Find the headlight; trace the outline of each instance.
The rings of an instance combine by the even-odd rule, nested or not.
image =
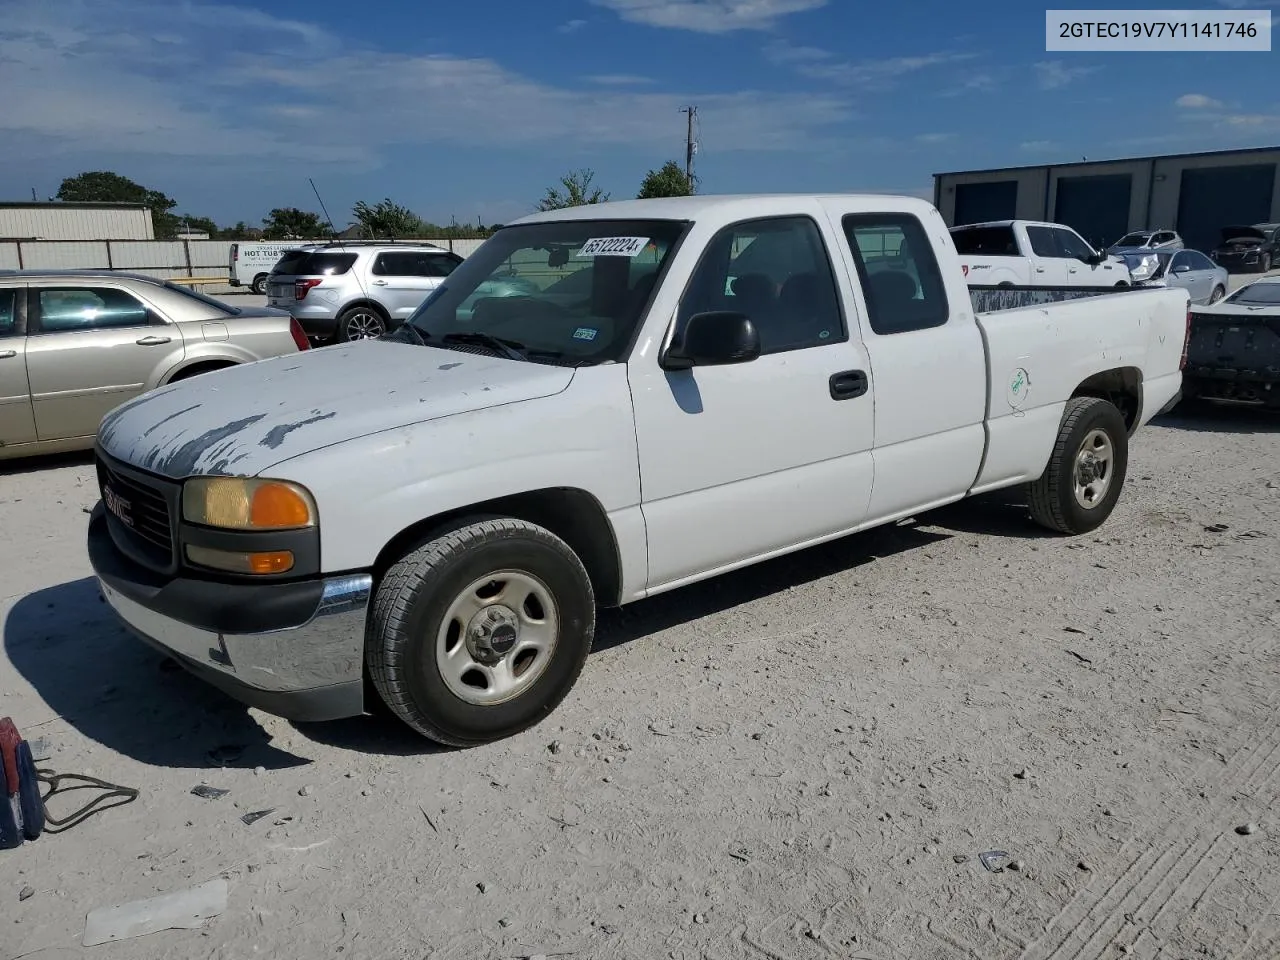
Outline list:
[[[188,522],[222,529],[248,531],[293,530],[316,526],[318,516],[314,501],[309,492],[299,485],[283,481],[265,479],[212,477],[190,479],[184,486],[182,498],[183,517]]]
[[[1131,278],[1138,281],[1148,279],[1153,273],[1158,261],[1157,257],[1149,256],[1144,256],[1141,262],[1136,266],[1130,269]]]

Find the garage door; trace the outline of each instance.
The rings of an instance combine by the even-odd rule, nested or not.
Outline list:
[[[1132,174],[1101,175],[1062,177],[1057,182],[1053,221],[1070,226],[1097,248],[1101,249],[1117,240],[1129,231],[1129,217],[1132,182]]]
[[[954,226],[1016,218],[1018,180],[1007,180],[994,182],[961,184],[955,187]]]
[[[1182,170],[1176,229],[1189,247],[1206,252],[1220,243],[1220,228],[1229,225],[1265,222],[1270,220],[1276,172],[1276,164],[1258,164]]]

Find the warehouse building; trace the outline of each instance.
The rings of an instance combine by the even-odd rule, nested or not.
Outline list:
[[[1208,251],[1220,242],[1220,230],[1223,226],[1280,222],[1280,148],[1275,147],[935,174],[935,203],[949,226],[1003,219],[1024,219],[1066,223],[1099,248],[1133,230],[1167,228],[1178,230],[1188,247]]]
[[[0,202],[0,240],[90,241],[95,240],[151,240],[155,238],[151,210],[141,204],[62,202]]]

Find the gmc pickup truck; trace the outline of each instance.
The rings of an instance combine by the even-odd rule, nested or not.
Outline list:
[[[447,745],[474,745],[513,735],[545,718],[571,690],[592,645],[597,607],[621,605],[997,488],[1027,485],[1031,517],[1056,532],[1081,535],[1103,523],[1122,494],[1130,436],[1179,392],[1189,310],[1185,290],[1127,290],[976,315],[945,221],[929,203],[899,196],[704,196],[620,202],[534,214],[496,232],[401,327],[379,339],[250,364],[154,391],[107,414],[96,439],[101,498],[89,521],[88,550],[105,598],[132,630],[241,701],[292,719],[321,720],[361,714],[376,696],[417,732]]]
[[[1013,220],[952,227],[950,231],[960,257],[961,269],[970,284],[997,286],[1094,287],[1128,286],[1131,282],[1130,273],[1123,259],[1094,249],[1070,227],[1060,224]]]

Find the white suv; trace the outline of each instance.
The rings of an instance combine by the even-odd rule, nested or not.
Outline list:
[[[377,337],[401,324],[462,260],[461,256],[434,245],[420,242],[337,241],[303,246],[285,251],[267,281],[268,305],[289,311],[312,339],[327,341],[351,341]]]

